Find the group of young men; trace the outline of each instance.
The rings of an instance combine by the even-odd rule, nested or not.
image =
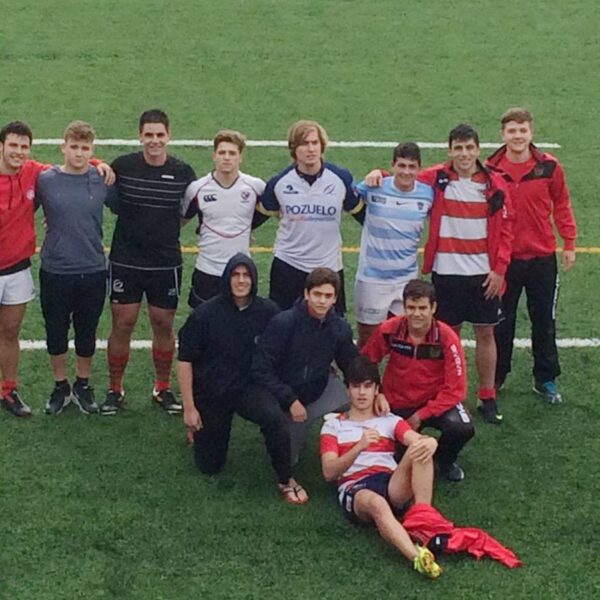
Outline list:
[[[567,269],[574,264],[575,225],[562,169],[555,158],[532,145],[532,116],[526,109],[514,108],[501,116],[502,147],[482,165],[477,131],[460,124],[449,133],[448,161],[422,170],[419,146],[409,141],[394,148],[390,174],[375,168],[357,185],[348,171],[323,160],[328,140],[324,128],[315,121],[298,120],[287,133],[292,164],[267,182],[240,171],[246,139],[237,131],[221,130],[214,139],[213,170],[199,180],[190,166],[166,153],[171,131],[166,113],[156,109],[143,112],[138,123],[142,151],[117,158],[111,165],[92,159],[94,132],[87,123],[73,122],[66,128],[63,145],[64,165],[52,167],[29,160],[32,132],[23,122],[11,122],[0,131],[0,358],[2,406],[17,417],[32,414],[16,389],[20,324],[34,292],[29,266],[35,248],[33,215],[37,206],[43,208],[46,230],[41,252],[40,293],[54,383],[45,412],[58,415],[71,400],[84,412],[115,415],[124,403],[123,379],[133,332],[145,294],[151,328],[155,380],[151,398],[169,414],[181,414],[193,437],[195,462],[202,472],[214,474],[224,467],[233,414],[260,425],[284,501],[304,505],[309,496],[293,475],[310,422],[329,414],[320,438],[324,478],[339,481],[340,503],[351,516],[376,523],[380,532],[422,571],[434,577],[440,572],[428,550],[414,546],[391,511],[412,499],[430,504],[434,467],[440,478],[456,482],[465,478],[456,458],[475,430],[466,407],[466,368],[459,336],[462,323],[472,322],[476,339],[475,362],[478,378],[478,410],[487,423],[503,422],[495,397],[510,370],[517,304],[524,287],[532,325],[534,390],[552,405],[561,401],[555,381],[559,371],[554,322],[558,281],[553,224],[564,242],[563,263]],[[193,310],[179,334],[178,375],[182,404],[171,391],[170,376],[175,349],[173,322],[182,283],[180,226],[198,216],[199,252],[188,302]],[[358,348],[346,319],[340,227],[343,210],[363,225],[354,297],[358,332]],[[98,408],[89,379],[99,316],[103,308],[107,280],[113,323],[108,344],[109,386],[103,403]],[[249,255],[250,233],[271,215],[279,218],[267,300],[257,296],[257,270]],[[102,213],[105,203],[117,216],[107,268],[102,247]],[[75,330],[76,378],[71,386],[66,371],[67,336],[71,320]],[[421,272],[432,273],[432,285],[418,279],[417,248],[427,218],[429,231]],[[376,365],[389,356],[380,390]],[[425,426],[441,431],[439,441],[419,433]],[[345,374],[346,387],[337,376],[333,363]]]

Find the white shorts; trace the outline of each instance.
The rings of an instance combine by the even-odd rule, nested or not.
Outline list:
[[[15,273],[0,276],[0,305],[15,305],[27,303],[35,297],[35,290],[30,268],[29,267]]]
[[[396,315],[403,314],[404,310],[402,296],[404,288],[409,280],[403,280],[399,282],[389,283],[372,283],[356,280],[354,294],[355,316],[357,322],[368,325],[376,325],[387,319],[389,313]]]

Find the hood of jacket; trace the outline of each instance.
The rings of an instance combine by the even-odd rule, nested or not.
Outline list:
[[[250,293],[251,301],[256,297],[258,288],[258,275],[256,265],[250,257],[242,253],[237,253],[230,258],[223,272],[221,280],[221,293],[223,297],[233,303],[233,298],[231,292],[230,280],[234,269],[241,265],[246,266],[249,272],[252,282]]]

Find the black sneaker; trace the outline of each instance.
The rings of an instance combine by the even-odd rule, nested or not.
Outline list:
[[[497,405],[496,400],[492,399],[486,400],[479,400],[480,403],[477,407],[478,412],[479,412],[486,423],[498,425],[501,424],[503,420],[503,416],[499,413]]]
[[[463,481],[465,477],[464,471],[456,462],[448,464],[438,464],[438,477],[454,483]]]
[[[95,401],[93,387],[82,383],[80,381],[76,381],[73,385],[73,392],[72,397],[73,403],[79,407],[80,411],[86,414],[94,414],[98,412],[98,407]]]
[[[45,409],[45,413],[49,415],[55,416],[60,414],[66,406],[68,406],[71,401],[71,387],[68,382],[61,385],[55,385],[46,403]]]
[[[3,397],[0,401],[0,405],[9,412],[15,416],[20,417],[26,417],[31,416],[32,412],[30,407],[22,401],[16,389],[13,389],[8,395]]]
[[[100,414],[108,416],[115,415],[122,406],[124,401],[124,391],[118,392],[108,389],[106,397],[104,402],[100,408]]]
[[[177,400],[171,389],[168,388],[160,391],[153,389],[152,395],[152,399],[164,409],[169,414],[182,414],[182,405]]]

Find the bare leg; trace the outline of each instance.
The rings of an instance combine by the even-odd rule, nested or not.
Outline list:
[[[433,494],[433,486],[434,468],[432,458],[424,462],[418,461],[414,461],[406,452],[394,472],[388,484],[388,494],[390,502],[393,506],[400,507],[404,505],[409,499],[414,498],[415,503],[421,503],[431,505]]]
[[[83,379],[87,379],[91,376],[91,371],[92,357],[84,357],[76,356],[76,376]]]
[[[54,381],[62,381],[67,379],[67,372],[66,368],[67,358],[67,353],[57,355],[50,355],[50,362],[52,373],[53,373]]]
[[[382,538],[393,546],[407,558],[411,563],[418,553],[416,548],[405,529],[397,519],[393,513],[389,504],[383,497],[370,490],[363,489],[357,492],[354,498],[354,511],[358,518],[366,522],[374,522]]]
[[[490,325],[477,325],[473,327],[476,341],[475,356],[475,362],[479,380],[479,388],[494,388],[497,356],[496,345],[494,335],[494,326]]]
[[[0,305],[0,373],[3,379],[9,381],[16,381],[20,350],[19,345],[19,332],[25,313],[26,303],[15,305]]]

